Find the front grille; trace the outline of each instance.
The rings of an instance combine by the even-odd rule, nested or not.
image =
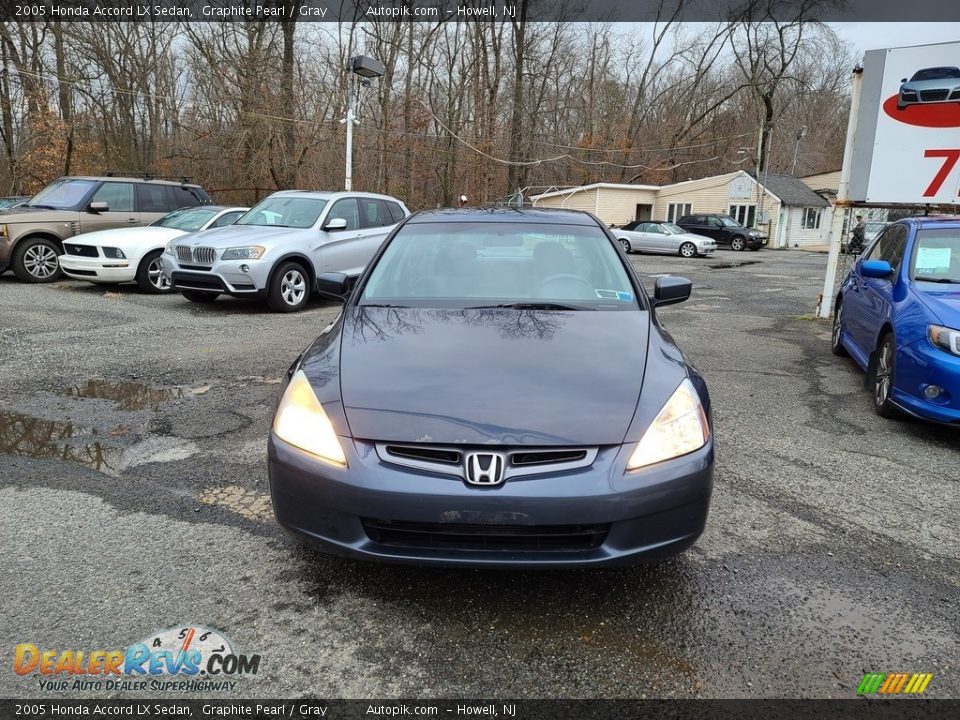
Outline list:
[[[566,472],[591,466],[599,453],[599,447],[533,447],[467,446],[411,445],[392,443],[376,443],[376,451],[381,461],[410,468],[466,479],[465,466],[471,452],[491,452],[506,457],[504,480],[522,476]]]
[[[389,455],[395,458],[402,458],[430,462],[438,462],[446,464],[459,465],[461,458],[461,454],[459,451],[443,448],[435,448],[414,446],[386,445],[386,450]]]
[[[207,266],[212,265],[216,258],[216,249],[209,247],[192,247],[178,245],[176,248],[177,257],[181,264],[191,264]]]
[[[219,277],[194,273],[176,272],[171,273],[171,280],[174,287],[178,289],[192,289],[225,292],[226,288]]]
[[[920,90],[920,99],[925,102],[933,102],[946,100],[948,96],[948,90],[944,89],[939,89],[935,90]]]
[[[555,450],[523,451],[512,453],[510,457],[510,462],[512,466],[523,466],[546,465],[580,461],[586,457],[586,450],[580,449],[574,449],[572,450]]]
[[[609,531],[610,524],[557,525],[498,525],[408,522],[362,518],[361,522],[369,539],[378,544],[400,548],[429,549],[546,552],[581,551],[595,549],[603,544]]]
[[[68,255],[88,257],[99,257],[98,248],[95,246],[83,245],[70,243],[64,243],[64,252]]]

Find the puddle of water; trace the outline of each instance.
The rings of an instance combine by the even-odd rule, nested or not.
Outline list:
[[[194,393],[182,387],[158,388],[134,381],[109,381],[101,379],[92,379],[83,384],[72,388],[65,393],[68,396],[89,399],[105,399],[115,401],[120,409],[130,411],[142,410],[150,408],[155,408],[162,403],[183,398]]]
[[[748,260],[744,261],[712,264],[708,266],[713,269],[726,269],[737,268],[750,265],[761,264],[762,261],[754,260]]]
[[[74,423],[38,419],[21,413],[0,410],[0,454],[37,458],[67,460],[103,472],[112,472],[115,464],[123,455],[122,449],[105,446],[98,440],[84,442],[83,438],[96,437],[97,431],[78,427]]]

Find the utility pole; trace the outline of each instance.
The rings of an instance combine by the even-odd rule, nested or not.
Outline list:
[[[348,91],[346,116],[341,122],[346,124],[346,148],[344,189],[348,191],[352,190],[352,161],[353,127],[356,122],[355,111],[356,94],[354,90],[354,79],[352,73],[348,78]]]
[[[796,168],[798,160],[799,148],[802,140],[805,136],[807,132],[806,126],[802,126],[797,132],[796,138],[795,149],[791,169],[791,175],[796,175]]]

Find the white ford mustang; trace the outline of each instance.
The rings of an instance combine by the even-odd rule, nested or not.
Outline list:
[[[97,283],[111,283],[136,282],[142,291],[152,293],[167,293],[172,289],[162,272],[159,258],[168,241],[184,235],[206,229],[231,225],[246,212],[248,208],[207,205],[175,210],[148,226],[110,229],[83,234],[69,239],[63,243],[64,254],[59,257],[59,264],[66,275],[72,278]]]

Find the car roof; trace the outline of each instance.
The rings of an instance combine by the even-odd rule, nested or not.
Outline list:
[[[140,176],[119,176],[109,175],[107,176],[62,176],[55,179],[58,180],[73,180],[106,181],[148,183],[176,186],[184,186],[202,188],[199,184],[192,182],[188,182],[176,180],[171,180]]]
[[[423,210],[416,213],[406,222],[411,223],[466,222],[487,222],[538,223],[595,226],[601,224],[587,212],[556,208],[527,208],[521,209],[505,207],[491,207],[489,208],[446,208]]]
[[[919,216],[917,217],[905,218],[897,222],[909,222],[924,228],[942,226],[960,226],[960,216]]]
[[[380,194],[355,191],[329,191],[307,190],[280,190],[270,194],[270,197],[299,197],[328,200],[344,197],[366,197],[401,202],[398,198],[392,196]]]

